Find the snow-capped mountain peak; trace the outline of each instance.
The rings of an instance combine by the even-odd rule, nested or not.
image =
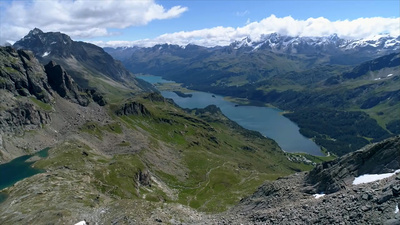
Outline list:
[[[400,49],[400,36],[396,38],[386,35],[380,35],[358,40],[349,40],[341,38],[336,34],[323,37],[294,37],[281,35],[277,33],[273,33],[262,36],[259,41],[252,41],[248,36],[240,41],[233,42],[231,45],[234,49],[246,48],[251,47],[253,51],[267,49],[274,52],[289,53],[299,53],[310,54],[327,52],[338,51],[350,51],[354,50],[379,48],[385,51],[395,51]]]
[[[245,38],[240,41],[234,41],[236,42],[232,43],[232,46],[236,49],[238,49],[244,47],[252,47],[253,42],[252,41],[249,37],[247,37]]]

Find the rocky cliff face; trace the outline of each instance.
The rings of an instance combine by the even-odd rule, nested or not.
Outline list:
[[[49,87],[47,84],[47,76],[43,69],[43,67],[33,55],[32,53],[21,50],[16,50],[11,47],[2,47],[0,50],[0,63],[1,67],[0,74],[0,88],[5,89],[15,94],[23,96],[32,96],[46,103],[50,102],[52,98],[49,92]]]
[[[35,105],[31,103],[27,102],[19,101],[11,101],[13,105],[12,106],[0,111],[0,132],[13,133],[19,133],[24,130],[32,130],[39,129],[43,125],[50,123],[51,119],[50,113],[46,111],[40,109]],[[4,99],[1,99],[1,102],[4,102]]]
[[[20,132],[23,130],[31,130],[39,128],[44,124],[48,124],[51,120],[49,110],[44,109],[53,99],[51,89],[47,81],[47,77],[41,65],[32,53],[20,50],[16,50],[10,47],[2,47],[0,50],[0,100],[1,104],[0,111],[0,132]],[[33,101],[37,101],[36,105]]]
[[[83,91],[60,65],[55,64],[55,62],[51,61],[45,66],[45,70],[48,78],[48,81],[53,90],[54,90],[62,97],[70,100],[83,106],[86,106],[90,103],[89,98],[86,93],[83,93]]]

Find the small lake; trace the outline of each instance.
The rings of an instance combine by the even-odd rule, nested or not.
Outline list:
[[[183,108],[187,108],[191,109],[196,108],[204,108],[209,105],[213,104],[220,108],[223,114],[243,127],[250,130],[258,131],[263,135],[272,139],[275,140],[282,149],[287,152],[303,152],[314,155],[321,156],[323,155],[319,147],[314,142],[300,134],[298,126],[287,118],[281,115],[282,111],[276,108],[252,106],[237,106],[236,104],[226,100],[221,96],[203,92],[191,92],[192,96],[184,98],[179,96],[175,93],[170,91],[161,91],[161,93],[164,97],[173,99],[176,104]],[[164,80],[160,77],[156,76],[136,76],[139,78],[153,84],[158,83],[173,82]]]
[[[49,148],[46,148],[32,155],[25,155],[17,158],[7,163],[0,165],[0,190],[10,186],[23,179],[34,175],[45,171],[43,171],[32,167],[33,162],[26,162],[33,156],[38,156],[42,158],[47,157]],[[4,195],[0,196],[0,201],[5,198]]]

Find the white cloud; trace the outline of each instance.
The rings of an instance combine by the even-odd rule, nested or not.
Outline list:
[[[160,20],[174,18],[178,17],[188,9],[185,7],[177,6],[167,9],[151,0],[139,0],[135,1],[129,0],[105,0],[99,1],[75,0],[56,0],[52,1],[35,0],[31,1],[13,1],[7,7],[3,4],[4,11],[1,12],[0,19],[1,22],[0,27],[0,44],[7,40],[12,40],[16,41],[28,33],[32,29],[37,27],[45,31],[59,31],[67,34],[75,38],[84,38],[91,37],[108,36],[113,35],[107,30],[110,28],[117,28],[121,29],[133,26],[138,26],[145,25],[154,20]]]
[[[135,26],[143,26],[154,20],[160,20],[178,17],[187,11],[187,7],[177,6],[167,9],[153,0],[65,0],[57,0],[47,1],[41,0],[23,1],[19,0],[1,4],[0,21],[0,45],[6,41],[12,42],[20,39],[36,26],[46,32],[51,31],[58,31],[68,34],[74,39],[111,36],[118,37],[116,33],[110,32],[111,28],[123,29]],[[353,20],[343,20],[331,21],[322,17],[299,20],[290,16],[284,17],[278,17],[272,15],[259,21],[252,21],[248,19],[245,25],[240,27],[227,27],[221,26],[190,31],[184,31],[163,34],[155,38],[132,41],[124,41],[94,42],[102,46],[117,46],[121,44],[128,45],[151,46],[155,44],[166,43],[184,45],[191,43],[205,46],[228,45],[234,41],[249,37],[255,41],[260,40],[263,35],[276,32],[282,35],[297,36],[326,36],[336,33],[340,37],[348,39],[360,39],[383,33],[387,33],[396,37],[400,35],[400,18],[385,18],[381,17],[365,18],[360,18]],[[250,13],[246,10],[241,12],[236,12],[236,16],[244,16]]]
[[[347,39],[359,39],[366,38],[383,33],[387,33],[394,37],[400,36],[400,18],[385,18],[381,17],[365,18],[361,18],[353,20],[345,20],[331,21],[323,17],[315,18],[311,18],[304,20],[296,20],[290,16],[281,18],[272,15],[258,22],[251,22],[242,27],[232,28],[234,27],[224,27],[220,26],[211,28],[191,31],[184,31],[164,34],[150,40],[149,39],[129,42],[124,42],[125,46],[130,46],[134,45],[141,46],[152,46],[155,44],[160,44],[165,43],[182,45],[193,44],[201,45],[210,47],[219,45],[221,46],[228,45],[234,41],[249,37],[254,41],[260,40],[263,35],[276,32],[282,35],[295,36],[328,36],[336,33],[339,37]],[[96,43],[105,46],[116,47],[118,42],[110,42]]]

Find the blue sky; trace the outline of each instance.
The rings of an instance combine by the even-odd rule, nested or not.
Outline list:
[[[323,17],[332,21],[339,20],[351,20],[363,17],[399,17],[400,1],[316,1],[285,1],[287,0],[280,1],[276,0],[270,1],[236,1],[221,0],[213,1],[196,0],[192,1],[183,0],[181,1],[165,1],[156,1],[168,8],[177,5],[188,7],[188,10],[177,19],[154,21],[146,26],[136,27],[123,33],[131,34],[127,37],[133,37],[138,39],[153,38],[164,33],[195,30],[220,26],[240,27],[245,25],[249,21],[259,21],[273,14],[278,17],[282,17],[291,16],[296,19],[303,19]]]
[[[175,1],[163,0],[156,1],[150,0],[118,1],[106,0],[90,1],[80,0],[46,1],[42,0],[24,1],[0,1],[0,44],[6,41],[12,42],[18,40],[36,26],[46,32],[51,31],[59,31],[69,34],[73,39],[93,42],[103,46],[136,45],[150,46],[154,44],[163,42],[181,44],[193,43],[208,46],[228,44],[232,41],[248,36],[254,39],[260,38],[263,33],[279,32],[285,35],[302,36],[322,36],[338,33],[342,38],[357,39],[382,33],[388,33],[395,36],[400,33],[400,1],[383,0],[379,1],[300,1],[262,1],[218,0],[214,1],[196,0],[179,0]]]

